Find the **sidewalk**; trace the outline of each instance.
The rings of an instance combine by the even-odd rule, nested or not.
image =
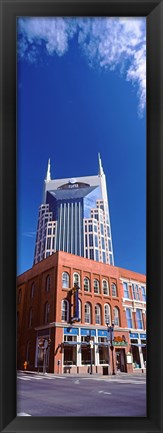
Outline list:
[[[90,373],[83,374],[79,374],[65,373],[61,374],[53,373],[46,373],[34,371],[22,370],[18,370],[17,373],[20,374],[18,373],[24,374],[45,376],[63,378],[69,377],[76,378],[92,378],[107,379],[112,378],[112,379],[116,377],[123,378],[127,378],[127,377],[131,378],[136,376],[139,377],[139,376],[146,377],[146,372],[143,372],[143,374],[141,369],[140,372],[132,373],[117,372],[115,375],[104,375],[96,373],[94,374],[88,374]]]

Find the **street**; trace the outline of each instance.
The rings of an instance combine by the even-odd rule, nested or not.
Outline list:
[[[117,416],[137,416],[146,417],[146,374],[136,374],[128,375],[123,373],[115,376],[100,376],[96,375],[78,376],[45,374],[47,375],[18,372],[17,391],[17,412],[18,416]]]

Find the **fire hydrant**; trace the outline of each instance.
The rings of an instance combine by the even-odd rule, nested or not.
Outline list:
[[[27,368],[27,361],[25,361],[24,364],[24,370],[28,369]]]

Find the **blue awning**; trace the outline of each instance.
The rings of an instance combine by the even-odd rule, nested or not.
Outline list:
[[[142,347],[146,347],[146,344],[136,343],[131,343],[132,346]]]

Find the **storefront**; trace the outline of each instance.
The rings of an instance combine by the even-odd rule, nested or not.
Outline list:
[[[132,359],[133,365],[133,369],[135,370],[140,369],[144,370],[146,367],[146,334],[138,333],[130,333],[130,340]]]
[[[119,339],[113,343],[114,348],[113,353],[113,357],[110,347],[110,342],[108,339],[108,331],[100,329],[93,329],[81,327],[77,328],[71,326],[63,328],[63,339],[61,344],[62,350],[62,369],[63,373],[71,372],[76,373],[88,373],[91,371],[94,373],[103,373],[105,367],[108,367],[108,364],[111,368],[114,360],[114,368],[120,371],[125,372],[127,371],[126,360],[126,349],[129,344],[120,337],[116,337]]]

